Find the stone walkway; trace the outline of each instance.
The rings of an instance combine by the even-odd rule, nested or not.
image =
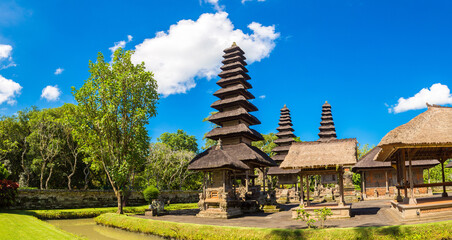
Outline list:
[[[135,216],[142,218],[150,218],[158,220],[177,222],[202,224],[209,225],[233,226],[250,227],[275,228],[297,229],[306,227],[305,223],[299,220],[291,220],[291,211],[288,211],[289,209],[297,206],[297,204],[293,204],[291,205],[284,205],[285,211],[274,213],[261,213],[230,219],[212,219],[198,218],[194,215],[200,210],[188,210],[172,211],[171,214],[157,217]],[[398,225],[402,224],[389,212],[390,202],[389,200],[374,200],[355,203],[352,204],[351,218],[345,219],[335,219],[327,220],[325,224],[328,227],[364,227],[375,226]]]

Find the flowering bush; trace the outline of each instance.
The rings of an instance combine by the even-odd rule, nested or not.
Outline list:
[[[2,208],[13,205],[17,194],[17,189],[19,186],[17,183],[10,180],[0,180],[0,208]]]

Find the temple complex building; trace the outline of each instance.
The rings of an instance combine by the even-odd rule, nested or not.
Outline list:
[[[268,175],[277,177],[277,185],[275,189],[275,193],[277,201],[281,203],[298,202],[300,201],[299,197],[300,198],[298,186],[298,177],[300,170],[296,169],[285,169],[279,168],[280,166],[270,167],[268,171]],[[295,140],[293,139],[296,137],[293,132],[294,131],[290,113],[290,110],[285,106],[279,111],[281,112],[279,121],[277,129],[278,133],[275,135],[279,138],[273,141],[277,146],[272,150],[276,154],[271,158],[279,165],[280,165],[288,153],[289,149],[291,145]],[[285,188],[288,184],[292,188]]]
[[[397,187],[397,178],[396,169],[392,166],[390,162],[379,162],[374,160],[375,156],[381,151],[381,148],[375,147],[362,157],[353,168],[353,172],[359,173],[361,174],[362,188],[361,186],[362,193],[362,197],[365,201],[367,199],[388,198],[392,199],[396,196],[400,196],[399,198],[403,195]],[[420,160],[418,161],[414,161],[412,165],[413,171],[414,184],[424,184],[423,172],[439,164],[439,161],[435,160]],[[428,195],[432,195],[432,188],[424,186],[422,187],[417,187],[413,190],[417,196]],[[430,178],[430,174],[427,175]],[[430,184],[430,179],[428,181]]]
[[[266,180],[266,168],[277,165],[270,157],[259,149],[252,146],[250,142],[263,140],[261,134],[249,127],[260,123],[259,119],[249,113],[259,110],[249,100],[255,97],[247,90],[253,87],[248,81],[250,77],[247,73],[244,51],[234,43],[231,47],[224,50],[222,71],[219,75],[220,79],[217,83],[221,88],[213,94],[219,99],[210,106],[218,111],[210,117],[209,121],[218,126],[206,134],[207,138],[217,141],[216,145],[197,155],[189,164],[188,170],[202,171],[204,175],[203,188],[198,204],[201,212],[196,216],[214,218],[228,218],[238,216],[244,213],[258,211],[263,202],[264,196],[261,192],[261,186],[255,185],[255,169],[259,170]],[[267,182],[263,181],[263,190]]]

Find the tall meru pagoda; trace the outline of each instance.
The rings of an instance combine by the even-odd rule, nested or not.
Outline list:
[[[222,78],[216,83],[222,88],[213,94],[219,99],[210,106],[219,111],[209,117],[209,121],[219,126],[207,133],[205,137],[217,141],[216,145],[197,155],[190,163],[188,169],[204,172],[203,188],[198,205],[201,210],[197,217],[220,218],[228,218],[238,216],[248,212],[258,211],[263,202],[264,196],[261,192],[261,186],[255,185],[255,171],[257,167],[265,176],[265,168],[277,165],[269,156],[257,148],[250,145],[254,141],[264,140],[262,135],[249,127],[260,123],[259,119],[249,113],[259,109],[248,100],[256,98],[247,90],[253,87],[249,82],[250,78],[247,72],[244,52],[234,42],[231,47],[224,50],[222,71],[218,76]],[[262,186],[265,190],[265,180]]]
[[[273,141],[277,145],[272,151],[276,153],[272,158],[278,165],[278,166],[269,168],[268,175],[278,177],[278,186],[275,188],[277,201],[281,203],[294,202],[299,202],[298,184],[298,177],[300,170],[298,169],[285,169],[279,168],[279,166],[282,162],[288,153],[290,147],[294,141],[295,136],[292,122],[290,112],[290,111],[285,104],[284,106],[280,111],[279,127],[276,128],[278,132],[276,135],[279,138]],[[290,184],[295,186],[295,189],[283,190],[285,184]]]
[[[319,137],[318,141],[322,141],[321,142],[337,139],[336,132],[332,115],[331,109],[331,105],[326,101],[325,104],[323,104],[322,108],[321,125],[319,128],[320,131],[318,135]]]

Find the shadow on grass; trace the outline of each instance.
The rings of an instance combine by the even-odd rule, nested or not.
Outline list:
[[[308,239],[308,238],[305,233],[306,230],[293,230],[279,229],[275,229],[271,231],[268,236],[264,237],[267,239],[269,238],[284,239]]]
[[[354,230],[356,234],[356,239],[372,239],[384,237],[395,238],[400,237],[404,235],[408,235],[412,234],[410,230],[405,228],[402,232],[401,226],[388,226],[384,227],[358,227],[354,228]]]

